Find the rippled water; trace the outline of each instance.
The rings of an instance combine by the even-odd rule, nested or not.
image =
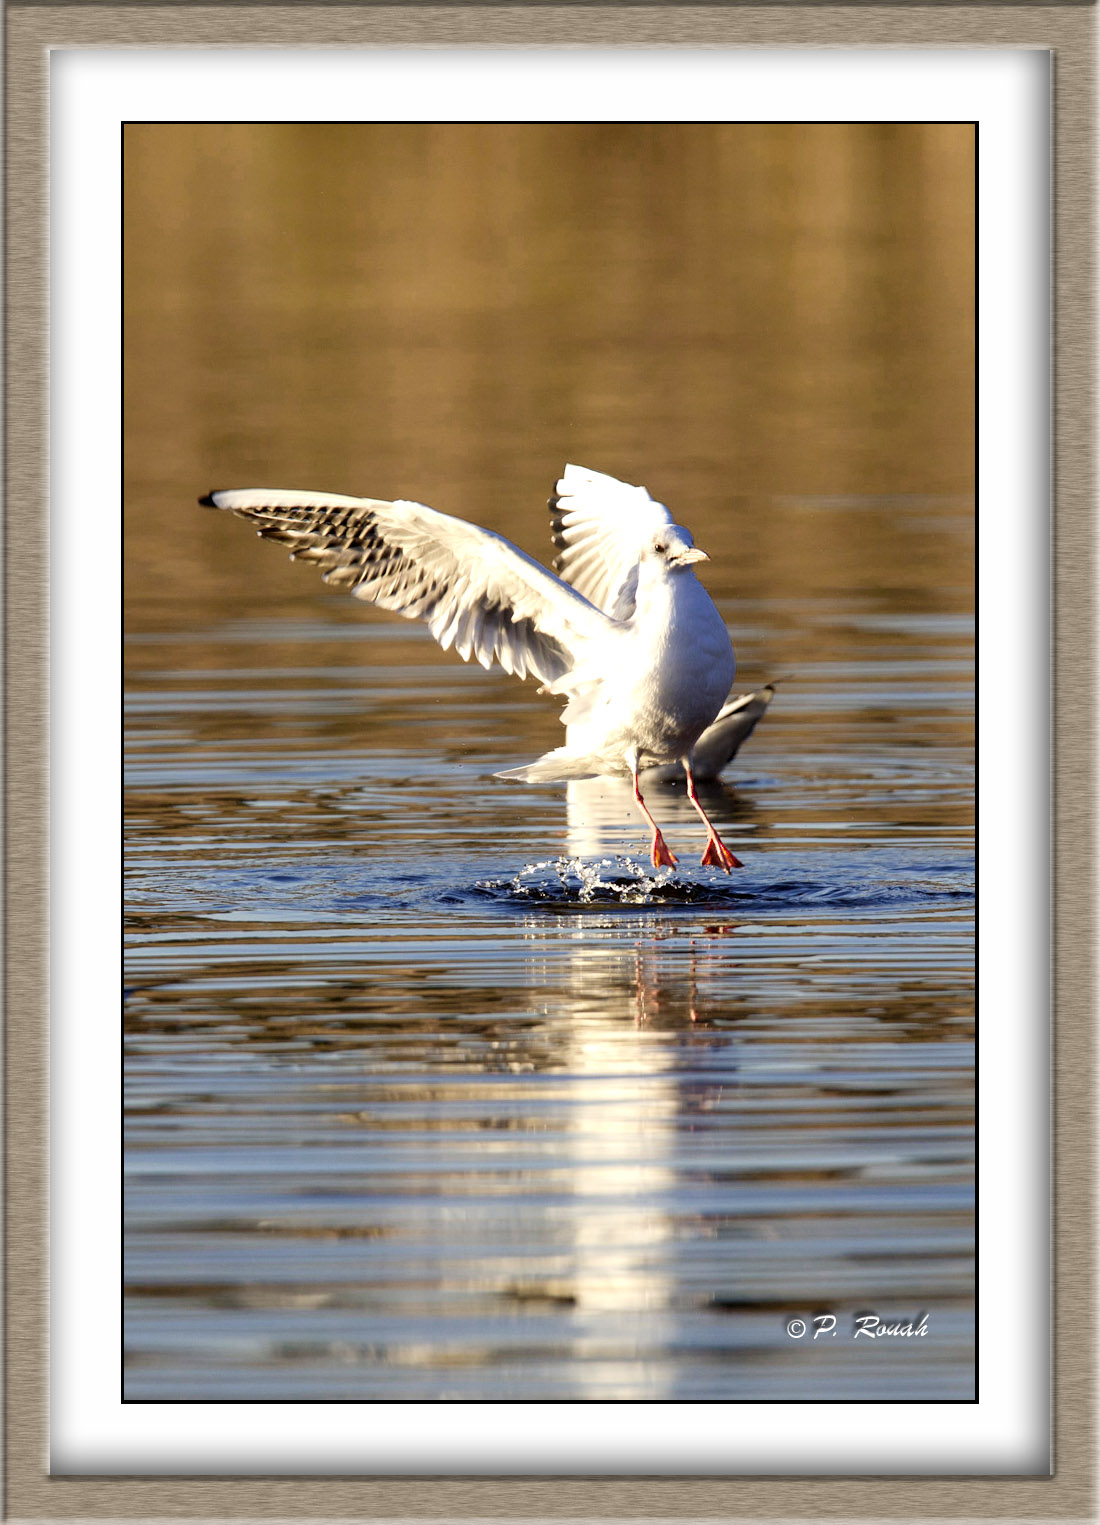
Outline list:
[[[964,1398],[971,1395],[972,877],[966,621],[921,619],[909,630],[868,618],[861,674],[821,660],[781,687],[767,716],[707,802],[747,866],[731,877],[696,865],[703,835],[681,789],[654,787],[650,798],[682,865],[653,873],[625,782],[518,787],[490,773],[535,751],[547,703],[513,681],[465,668],[399,625],[373,624],[323,592],[328,620],[230,624],[179,638],[132,638],[128,1052],[128,1395],[135,1398],[505,1399]],[[897,1321],[928,1314],[927,1335],[878,1345],[849,1332],[859,1310]],[[786,1321],[826,1310],[839,1315],[838,1334],[795,1341]]]
[[[964,126],[235,127],[127,128],[127,603],[126,1396],[140,1400],[922,1400],[973,1396],[972,131]],[[560,742],[555,701],[440,652],[423,630],[355,604],[195,499],[213,486],[276,485],[417,498],[495,528],[547,560],[546,495],[566,459],[647,483],[712,556],[703,575],[734,635],[742,687],[778,683],[771,709],[705,803],[745,866],[730,877],[699,865],[704,833],[681,788],[654,785],[647,797],[681,863],[655,875],[626,784],[523,785],[493,777]],[[853,1339],[852,1317],[866,1311],[894,1324],[927,1315],[924,1335]],[[813,1313],[836,1315],[836,1332],[792,1334]]]

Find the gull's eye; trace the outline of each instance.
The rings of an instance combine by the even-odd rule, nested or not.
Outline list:
[[[661,554],[665,553],[667,546],[662,542],[659,541],[654,544],[654,552]]]

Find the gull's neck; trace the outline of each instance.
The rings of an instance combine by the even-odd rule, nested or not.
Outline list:
[[[634,621],[674,618],[679,606],[693,603],[700,593],[705,593],[691,566],[673,567],[643,563],[639,566],[639,573]]]

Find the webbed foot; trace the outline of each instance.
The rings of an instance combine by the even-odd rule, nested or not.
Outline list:
[[[714,866],[722,868],[728,874],[733,867],[743,867],[741,861],[729,850],[716,833],[712,832],[708,839],[701,861],[702,866]]]

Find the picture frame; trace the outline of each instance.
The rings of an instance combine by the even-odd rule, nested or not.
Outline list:
[[[115,10],[78,4],[8,6],[7,951],[6,1510],[11,1518],[667,1518],[1094,1517],[1095,1375],[1091,1339],[1095,1288],[1093,1195],[1095,1039],[1090,1024],[1096,1002],[1092,850],[1095,11],[1089,6],[132,6]],[[432,45],[432,46],[985,46],[1047,48],[1054,56],[1054,450],[1055,458],[1053,679],[1056,732],[1052,759],[1054,860],[1052,961],[1056,1041],[1052,1218],[1055,1226],[1053,1473],[1050,1478],[701,1477],[51,1478],[48,1471],[48,50],[59,47]]]

